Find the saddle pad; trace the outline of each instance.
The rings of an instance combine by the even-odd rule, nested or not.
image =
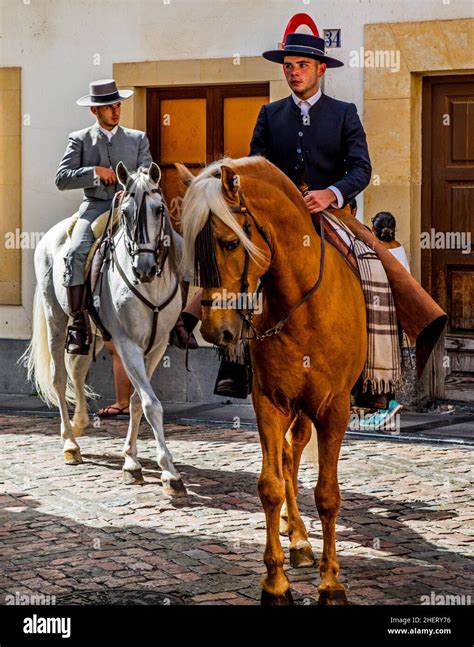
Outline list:
[[[358,278],[360,280],[360,274],[356,258],[353,249],[346,241],[348,238],[343,229],[336,229],[334,225],[325,218],[323,218],[323,223],[326,240],[336,248]],[[317,232],[320,236],[321,218],[321,213],[311,214]],[[331,209],[326,210],[331,212]],[[344,240],[342,237],[344,234]]]
[[[95,239],[89,251],[84,268],[84,276],[87,278],[94,256],[98,248],[100,240],[106,227],[109,214],[109,209],[107,211],[98,216],[95,221],[91,225],[91,229]],[[79,212],[75,212],[69,219],[66,232],[69,239],[70,239],[79,216]],[[115,230],[119,223],[119,216],[118,209],[116,208],[113,215],[112,229]]]

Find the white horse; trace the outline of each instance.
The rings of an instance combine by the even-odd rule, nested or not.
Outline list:
[[[183,242],[172,230],[166,206],[159,187],[161,172],[154,162],[147,171],[140,169],[131,175],[123,164],[118,163],[117,176],[124,189],[119,204],[121,223],[109,252],[112,258],[105,264],[93,296],[95,305],[104,326],[111,335],[134,389],[130,402],[130,422],[123,452],[125,459],[123,467],[124,480],[128,484],[144,483],[137,455],[137,436],[143,412],[153,430],[157,446],[157,461],[162,470],[163,492],[171,496],[184,496],[186,490],[166,444],[163,429],[163,408],[151,386],[150,379],[165,351],[171,330],[178,319],[182,303],[178,268]],[[39,395],[50,406],[59,406],[64,456],[66,464],[80,464],[82,460],[78,439],[89,422],[86,398],[95,394],[85,383],[92,355],[69,355],[64,352],[69,311],[63,279],[69,219],[65,219],[51,228],[37,246],[34,259],[37,284],[34,300],[33,331],[31,342],[21,359],[28,368],[28,378],[34,380]],[[93,323],[91,327],[98,352],[103,346],[102,335]],[[74,417],[69,420],[68,403],[75,405]]]

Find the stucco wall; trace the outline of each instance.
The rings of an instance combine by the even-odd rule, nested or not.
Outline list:
[[[44,231],[59,219],[72,212],[80,199],[80,192],[59,193],[54,184],[54,175],[65,146],[68,132],[84,127],[92,122],[89,111],[75,105],[76,98],[87,92],[89,80],[111,77],[114,63],[145,61],[182,60],[175,67],[186,66],[186,59],[232,58],[237,52],[243,57],[259,56],[263,50],[275,47],[289,18],[297,12],[307,12],[315,19],[320,29],[340,27],[342,31],[342,47],[335,55],[348,62],[350,51],[364,46],[364,24],[409,21],[449,20],[472,17],[472,1],[458,0],[445,4],[440,0],[325,0],[306,2],[299,0],[154,0],[26,0],[3,0],[0,4],[0,67],[21,67],[21,103],[23,115],[29,115],[30,125],[22,127],[21,144],[22,227],[26,231]],[[32,249],[22,252],[22,306],[0,306],[0,338],[27,339],[30,334],[30,314],[34,286]],[[324,92],[341,99],[355,102],[363,115],[364,69],[346,67],[327,73]]]

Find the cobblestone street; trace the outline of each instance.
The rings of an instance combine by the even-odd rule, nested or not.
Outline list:
[[[83,591],[142,590],[177,596],[186,604],[257,604],[260,598],[260,579],[263,573],[264,518],[256,487],[261,454],[256,431],[246,430],[166,425],[168,445],[190,493],[187,497],[174,503],[162,494],[151,431],[143,424],[139,439],[139,452],[146,484],[132,487],[123,484],[121,450],[127,427],[126,421],[105,421],[100,428],[90,427],[79,441],[85,463],[79,466],[63,465],[58,418],[4,415],[0,418],[1,446],[0,456],[2,564],[0,599],[17,594],[67,595]],[[473,511],[471,501],[472,448],[351,438],[343,444],[339,472],[343,502],[337,529],[337,543],[342,576],[351,604],[421,604],[424,596],[474,596],[472,558]],[[312,496],[317,473],[313,465],[303,464],[300,474],[300,507],[317,555],[321,550],[321,530]],[[286,564],[296,603],[317,602],[318,569],[292,569]],[[288,557],[288,538],[282,538],[284,548]]]

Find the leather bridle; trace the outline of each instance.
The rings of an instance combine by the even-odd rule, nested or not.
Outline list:
[[[299,307],[305,303],[319,288],[323,279],[325,254],[325,234],[323,224],[321,220],[320,232],[321,240],[320,267],[318,279],[311,289],[305,292],[299,301],[292,306],[286,316],[280,319],[275,325],[263,332],[258,332],[253,324],[254,310],[254,306],[245,310],[241,309],[236,310],[243,321],[245,326],[251,330],[253,334],[251,337],[243,337],[244,339],[261,340],[279,334],[289,319]],[[238,189],[239,205],[231,208],[231,211],[244,216],[244,223],[242,227],[245,234],[252,241],[252,223],[269,248],[272,260],[273,258],[273,249],[271,245],[270,239],[264,227],[258,223],[255,217],[251,212],[246,204],[244,196],[240,188]],[[242,294],[246,294],[249,286],[248,276],[250,259],[250,255],[247,249],[245,249],[245,255],[244,266],[240,281],[240,289]],[[262,292],[265,282],[266,272],[260,279],[255,295],[258,296]],[[212,307],[214,301],[202,299],[201,305],[205,307]]]
[[[168,247],[163,245],[165,236],[166,222],[166,209],[163,195],[159,189],[153,189],[148,192],[143,192],[140,206],[138,207],[134,200],[134,215],[138,213],[134,219],[134,225],[131,237],[128,234],[129,230],[127,218],[121,209],[121,214],[122,226],[125,233],[125,237],[124,241],[129,255],[132,259],[137,255],[145,253],[149,253],[154,255],[156,266],[156,276],[161,276],[168,252]],[[159,193],[162,198],[161,206],[159,210],[161,219],[159,232],[154,247],[139,247],[140,243],[138,239],[142,237],[142,242],[146,244],[150,242],[146,218],[141,217],[145,202],[146,196],[152,193]],[[125,197],[135,197],[135,192],[131,192],[123,194],[119,207]],[[132,270],[136,278],[139,278],[136,269],[132,264]]]
[[[133,257],[141,253],[154,253],[157,268],[156,276],[161,276],[169,251],[169,246],[164,246],[164,236],[168,232],[168,236],[172,236],[163,196],[162,197],[161,221],[160,230],[156,240],[155,248],[146,248],[138,249],[137,233],[140,225],[139,218],[136,219],[132,240],[127,236],[128,228],[125,216],[121,208],[125,195],[134,197],[134,192],[128,193],[122,192],[118,205],[120,210],[122,229],[122,235],[125,231],[124,242],[129,256]],[[109,250],[111,259],[120,276],[131,292],[145,305],[153,312],[152,327],[148,344],[144,352],[145,356],[149,353],[154,344],[157,331],[158,317],[159,313],[174,299],[179,288],[179,278],[176,279],[176,283],[170,295],[160,304],[154,304],[146,297],[131,283],[119,262],[116,252],[116,245],[111,234],[109,240]],[[148,229],[147,231],[146,222],[141,225],[143,238],[149,242]],[[115,205],[117,193],[113,199],[109,215],[110,223]],[[161,193],[160,189],[154,189],[143,194],[142,203],[148,193]],[[133,274],[137,276],[135,269],[132,265]],[[134,284],[137,285],[139,281],[135,279]]]

